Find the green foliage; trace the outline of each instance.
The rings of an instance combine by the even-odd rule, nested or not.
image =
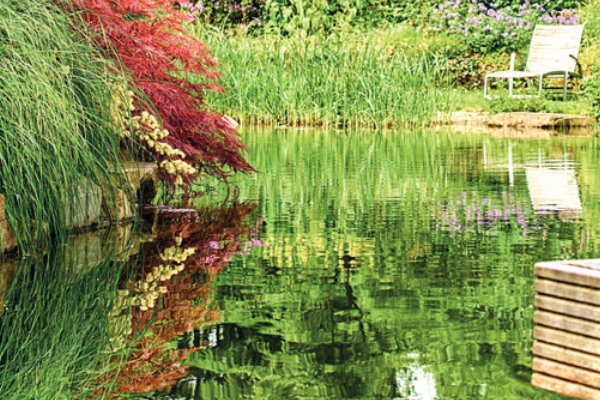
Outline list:
[[[396,23],[417,18],[422,11],[429,8],[427,2],[419,4],[407,1],[377,0],[319,0],[315,1],[297,0],[270,0],[265,3],[265,21],[269,24],[269,28],[287,33],[294,33],[299,31],[308,33],[327,32],[340,27],[356,25],[371,27],[389,23]]]
[[[585,8],[586,16],[586,25],[584,39],[584,56],[587,56],[586,63],[588,64],[586,72],[588,76],[582,81],[582,87],[585,91],[586,97],[592,106],[595,117],[600,121],[600,2],[596,1],[591,3]]]
[[[597,74],[589,80],[586,86],[586,96],[589,100],[591,105],[593,114],[598,121],[600,121],[600,78]]]
[[[0,84],[3,100],[0,104],[0,192],[6,196],[7,217],[23,242],[64,234],[69,217],[80,205],[79,188],[83,185],[105,183],[105,188],[110,192],[107,176],[118,162],[119,145],[110,123],[109,107],[111,78],[107,65],[100,61],[85,39],[85,32],[74,32],[71,28],[68,16],[56,9],[50,0],[0,1]]]
[[[437,112],[448,108],[449,100],[446,94],[437,88],[444,83],[445,63],[426,50],[426,42],[415,45],[420,35],[411,29],[397,30],[373,31],[366,34],[359,32],[304,36],[300,35],[286,36],[267,34],[258,37],[242,34],[229,36],[220,32],[198,30],[197,34],[213,51],[217,60],[223,64],[221,82],[227,93],[207,98],[208,104],[214,109],[239,119],[260,123],[295,125],[362,126],[380,127],[425,123]]]

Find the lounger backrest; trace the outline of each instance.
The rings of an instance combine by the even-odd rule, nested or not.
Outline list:
[[[537,25],[534,31],[529,54],[526,66],[527,71],[543,72],[556,71],[565,71],[574,72],[576,67],[576,61],[568,55],[578,56],[584,28],[584,25]]]

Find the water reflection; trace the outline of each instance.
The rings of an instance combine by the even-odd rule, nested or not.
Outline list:
[[[181,364],[191,352],[205,348],[206,344],[189,340],[185,340],[191,345],[185,348],[172,345],[181,337],[192,335],[195,329],[221,320],[221,311],[212,303],[213,288],[210,284],[238,252],[249,252],[252,246],[262,245],[256,228],[249,228],[242,222],[256,206],[236,204],[230,207],[187,211],[173,214],[172,210],[160,210],[154,217],[152,241],[142,244],[139,254],[128,260],[125,270],[135,269],[135,275],[122,281],[112,310],[110,330],[113,348],[117,350],[127,347],[128,359],[118,367],[115,393],[142,393],[172,386],[186,375],[187,367]],[[111,370],[106,379],[113,375]]]
[[[532,267],[535,260],[592,255],[598,247],[598,230],[591,217],[598,213],[599,192],[590,183],[596,172],[595,142],[515,142],[426,133],[386,136],[355,133],[335,135],[312,132],[257,132],[247,137],[256,166],[264,173],[239,179],[240,196],[259,205],[249,220],[266,221],[261,238],[265,246],[235,258],[232,266],[212,282],[214,299],[219,303],[222,318],[182,335],[176,342],[180,349],[204,348],[188,355],[189,374],[172,387],[146,394],[142,398],[163,399],[317,398],[396,399],[550,399],[558,397],[529,386],[532,312]],[[566,155],[578,181],[576,185],[582,211],[566,219],[564,214],[535,206],[536,191],[529,188],[527,170],[533,167],[551,168]],[[574,186],[572,179],[567,179],[563,192]]]
[[[92,382],[108,356],[109,342],[107,332],[108,316],[124,258],[134,250],[135,241],[125,233],[130,227],[121,228],[90,233],[70,238],[65,246],[39,250],[20,259],[6,259],[0,268],[1,275],[0,296],[5,304],[4,313],[0,319],[0,391],[2,400],[88,398],[94,390]]]
[[[81,340],[104,335],[104,341],[96,341],[97,354],[118,354],[95,361],[103,371],[85,395],[147,399],[486,399],[558,399],[530,386],[533,263],[543,259],[592,258],[600,251],[600,184],[598,143],[594,140],[521,142],[423,132],[396,134],[300,132],[255,132],[246,136],[252,162],[262,174],[236,177],[241,204],[225,207],[200,207],[190,214],[164,209],[144,227],[113,240],[114,251],[96,241],[57,262],[72,266],[50,271],[72,271],[61,278],[44,280],[42,289],[76,287],[84,302],[51,310],[55,319],[86,328]],[[6,320],[12,307],[39,303],[26,300],[40,295],[25,283],[10,288],[6,296],[8,308],[1,325],[0,357],[10,358],[24,336],[17,320]],[[19,368],[0,370],[0,386],[17,388]],[[76,301],[63,290],[61,302]],[[31,359],[50,352],[42,346]],[[63,316],[65,310],[80,316],[76,319]],[[19,340],[10,340],[11,332],[19,332]],[[35,377],[25,383],[38,387]],[[70,368],[90,368],[90,363]]]

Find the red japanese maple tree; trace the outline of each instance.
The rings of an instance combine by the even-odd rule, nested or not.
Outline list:
[[[160,115],[164,129],[170,133],[163,141],[185,153],[184,162],[194,166],[197,173],[192,176],[188,174],[183,176],[186,188],[198,175],[210,175],[226,179],[233,171],[249,172],[254,170],[244,159],[241,153],[245,148],[234,128],[219,114],[208,110],[203,101],[205,90],[223,91],[216,83],[219,75],[214,69],[218,64],[212,60],[206,47],[184,30],[185,15],[175,8],[173,0],[57,0],[61,6],[73,10],[92,31],[96,43],[105,55],[115,58],[126,76],[130,76],[133,81],[151,102]],[[136,112],[140,112],[149,107],[137,98],[135,102]],[[199,76],[205,83],[195,84],[185,78],[191,75]],[[173,176],[161,170],[161,178],[173,182]],[[156,153],[156,160],[160,163],[166,156]]]

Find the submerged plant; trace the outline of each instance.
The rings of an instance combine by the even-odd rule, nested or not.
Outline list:
[[[143,112],[160,115],[161,128],[167,131],[169,135],[162,138],[162,142],[181,152],[178,157],[152,148],[154,156],[161,167],[161,177],[165,180],[181,186],[189,192],[191,183],[197,178],[205,176],[216,176],[226,180],[232,171],[250,172],[254,170],[240,154],[245,148],[233,127],[219,114],[209,111],[204,104],[203,97],[206,90],[223,90],[215,84],[219,74],[212,70],[217,64],[209,57],[207,48],[198,40],[187,34],[183,27],[186,15],[176,9],[172,0],[60,0],[63,7],[77,12],[85,26],[89,26],[93,32],[93,40],[104,53],[118,61],[122,67],[121,72],[130,77],[151,104],[145,105],[141,98],[135,98],[134,113],[143,117]],[[194,167],[175,174],[170,171],[174,157]],[[201,77],[201,83],[192,83],[186,79],[190,75]]]

